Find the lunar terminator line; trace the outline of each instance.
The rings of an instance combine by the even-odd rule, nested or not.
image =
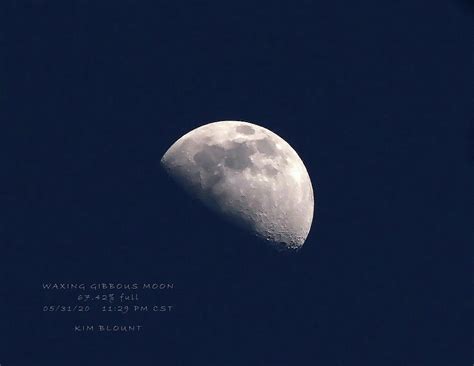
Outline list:
[[[290,145],[279,136],[267,129],[251,123],[239,121],[221,121],[204,125],[189,132],[176,141],[167,151],[161,159],[161,164],[174,180],[190,194],[196,197],[207,206],[232,222],[244,228],[263,239],[278,250],[298,250],[304,243],[312,225],[314,206],[314,194],[310,178],[302,161]]]

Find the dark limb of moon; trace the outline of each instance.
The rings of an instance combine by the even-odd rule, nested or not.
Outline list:
[[[189,193],[197,197],[206,205],[233,222],[259,236],[278,249],[299,249],[303,244],[309,232],[313,218],[314,198],[311,182],[303,162],[289,144],[272,132],[262,127],[245,122],[233,121],[223,121],[204,125],[186,134],[173,144],[162,158],[161,163],[171,176]]]

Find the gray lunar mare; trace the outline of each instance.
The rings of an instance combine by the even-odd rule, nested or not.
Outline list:
[[[297,250],[305,243],[313,219],[314,199],[310,178],[302,161],[290,145],[276,134],[264,128],[251,123],[235,121],[223,121],[208,124],[192,130],[179,139],[170,147],[161,160],[162,165],[175,181],[183,187],[188,193],[202,201],[206,206],[219,213],[225,218],[257,235],[279,250]]]

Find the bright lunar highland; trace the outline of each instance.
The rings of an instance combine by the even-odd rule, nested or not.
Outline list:
[[[221,121],[204,125],[193,130],[178,139],[162,157],[161,163],[170,176],[190,194],[230,221],[258,236],[278,250],[299,250],[304,243],[310,230],[313,218],[314,204],[313,188],[307,171],[301,159],[289,144],[270,130],[254,124],[238,121]]]

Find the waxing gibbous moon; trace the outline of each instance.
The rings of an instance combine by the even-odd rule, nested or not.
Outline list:
[[[301,159],[291,146],[276,134],[265,128],[251,123],[238,121],[221,121],[204,125],[193,130],[178,139],[167,151],[161,159],[161,163],[170,176],[190,194],[221,215],[225,218],[261,238],[278,250],[298,250],[304,243],[310,230],[313,218],[314,204],[313,188],[307,171]]]

